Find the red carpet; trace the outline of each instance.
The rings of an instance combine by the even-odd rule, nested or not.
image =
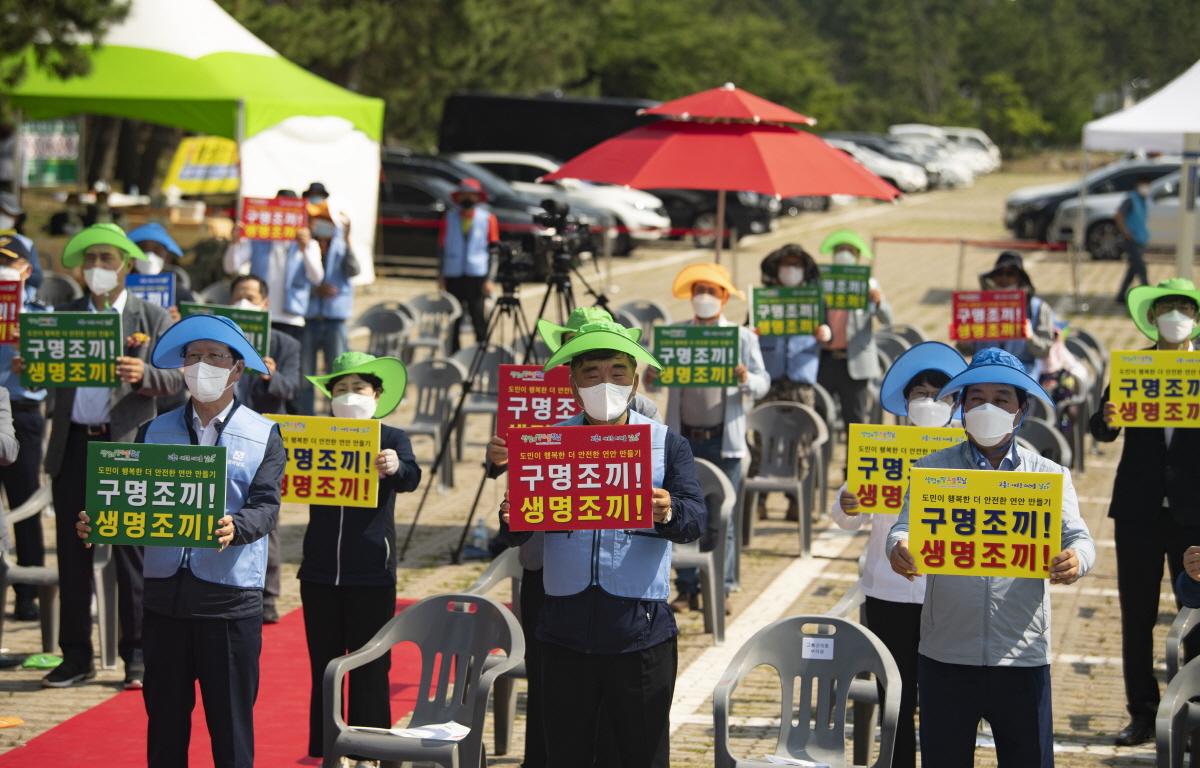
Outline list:
[[[264,626],[260,689],[255,709],[256,766],[263,768],[319,765],[319,759],[307,757],[308,708],[310,681],[302,612],[297,609],[285,616],[278,624]],[[103,703],[77,715],[19,747],[0,756],[0,768],[23,766],[66,766],[89,762],[116,767],[146,765],[146,715],[141,692],[122,692]],[[419,678],[419,656],[415,646],[407,643],[393,649],[391,673],[392,719],[399,720],[414,709]],[[197,690],[190,746],[190,766],[206,768],[213,765],[200,694]],[[400,600],[397,605],[398,611],[411,604],[412,600]],[[44,691],[45,696],[60,695],[55,691]]]

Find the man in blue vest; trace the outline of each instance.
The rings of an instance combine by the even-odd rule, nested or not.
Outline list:
[[[543,726],[549,767],[592,766],[597,752],[597,724],[602,710],[610,724],[622,766],[665,768],[669,765],[669,715],[677,668],[676,624],[668,603],[672,542],[695,542],[703,530],[706,512],[688,443],[674,431],[629,409],[638,384],[637,361],[660,368],[658,361],[629,337],[628,329],[612,321],[586,322],[545,364],[546,371],[569,360],[573,390],[583,412],[563,425],[648,424],[652,432],[653,531],[579,531],[545,534],[543,578],[547,597],[540,613],[537,635],[542,644]],[[513,534],[514,541],[528,540],[530,534]]]
[[[1128,262],[1127,268],[1115,298],[1116,303],[1125,305],[1127,291],[1132,287],[1135,279],[1139,279],[1142,285],[1149,285],[1149,280],[1143,252],[1149,240],[1147,212],[1152,177],[1146,176],[1138,180],[1133,190],[1129,192],[1116,213],[1115,221],[1124,239],[1122,246]]]
[[[490,280],[492,269],[491,245],[500,240],[498,219],[485,205],[486,193],[478,180],[469,178],[464,180],[452,196],[457,206],[447,211],[442,221],[439,236],[439,289],[447,291],[457,298],[471,321],[477,343],[481,343],[486,335],[486,318],[483,300],[493,292]],[[451,354],[461,348],[457,326],[451,335]]]
[[[253,708],[258,691],[264,583],[267,560],[267,533],[277,524],[285,453],[277,425],[234,399],[234,390],[245,369],[265,370],[265,364],[235,323],[223,316],[199,315],[183,319],[161,336],[152,353],[152,364],[161,369],[181,368],[191,399],[186,405],[161,415],[144,425],[137,441],[158,444],[220,445],[227,448],[226,510],[214,530],[220,549],[147,547],[144,558],[145,575],[143,641],[145,664],[144,700],[148,716],[148,764],[150,768],[186,765],[197,678],[200,684],[215,765],[248,768],[254,765]],[[90,532],[85,512],[75,528],[82,539]]]

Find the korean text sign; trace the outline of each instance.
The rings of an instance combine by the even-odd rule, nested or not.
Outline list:
[[[213,548],[220,546],[214,535],[217,520],[225,514],[226,484],[226,447],[206,446],[92,442],[88,444],[88,457],[85,506],[92,530],[87,539],[90,543]]]
[[[19,322],[21,308],[24,302],[22,281],[0,281],[0,344],[14,345],[18,343],[20,327]]]
[[[240,327],[255,350],[264,357],[269,356],[270,340],[270,321],[269,312],[236,308],[220,305],[184,303],[178,306],[181,317],[187,317],[198,314],[210,314],[228,317]]]
[[[966,436],[961,428],[931,428],[912,426],[888,426],[858,423],[849,425],[847,488],[858,497],[860,511],[870,513],[899,514],[908,484],[912,463],[926,455],[964,441]]]
[[[378,502],[378,474],[374,463],[380,451],[380,421],[373,419],[349,419],[310,416],[266,415],[279,424],[287,457],[282,488],[282,501],[295,503],[374,508]]]
[[[297,229],[308,226],[308,218],[304,200],[297,198],[244,198],[242,202],[242,214],[240,223],[244,237],[253,240],[292,240],[296,238]]]
[[[164,308],[175,306],[176,302],[176,273],[169,271],[156,274],[150,274],[132,273],[127,275],[125,283],[129,292],[145,302]]]
[[[664,386],[732,386],[738,384],[734,370],[739,362],[739,329],[735,326],[706,326],[674,325],[654,327],[654,353],[663,366],[657,377],[658,383]]]
[[[569,366],[563,365],[544,372],[541,365],[524,365],[502,364],[499,368],[497,380],[498,405],[496,427],[496,434],[503,436],[513,427],[547,426],[556,424],[576,415],[579,411],[570,383]]]
[[[652,451],[650,426],[643,424],[618,426],[584,426],[513,428],[509,430],[508,445],[509,450],[508,495],[510,506],[510,528],[515,531],[557,531],[611,529],[645,529],[653,527],[652,498]]]
[[[1111,351],[1111,370],[1109,398],[1117,407],[1115,426],[1200,428],[1200,351],[1147,350],[1143,351]]]
[[[20,354],[24,360],[24,370],[21,378],[23,386],[32,388],[51,387],[117,387],[120,383],[116,374],[116,359],[122,350],[121,317],[115,312],[23,313],[20,317]]]
[[[870,266],[833,264],[820,266],[822,288],[826,309],[865,309],[868,305],[868,296],[870,285]]]
[[[759,336],[788,336],[814,333],[823,318],[822,290],[818,285],[792,287],[766,287],[754,288],[752,292],[752,306],[754,327]]]
[[[1009,472],[982,470],[951,470],[914,467],[911,474],[909,519],[910,527],[909,549],[913,556],[919,573],[1032,578],[1048,578],[1051,559],[1061,551],[1063,475],[1056,473]]]
[[[980,291],[955,291],[952,295],[952,319],[950,331],[951,339],[962,341],[989,341],[1023,339],[1026,318],[1026,293],[1022,290],[984,290]]]

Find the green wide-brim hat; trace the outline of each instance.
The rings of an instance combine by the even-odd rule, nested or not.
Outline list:
[[[397,407],[403,396],[407,381],[407,372],[403,363],[394,357],[377,357],[360,351],[347,351],[338,356],[334,361],[331,374],[321,376],[312,375],[305,377],[326,396],[332,397],[328,384],[334,379],[351,374],[368,374],[380,379],[383,386],[373,418],[379,419],[388,415]]]
[[[591,307],[577,307],[569,315],[565,325],[558,325],[544,319],[539,319],[536,325],[537,331],[551,353],[556,352],[563,344],[562,336],[567,333],[577,333],[583,325],[596,322],[614,322],[613,317],[604,307],[593,306]],[[627,328],[626,333],[635,342],[639,341],[641,336],[641,328]]]
[[[576,356],[597,350],[608,350],[629,354],[636,360],[661,370],[662,366],[654,356],[637,343],[631,330],[611,320],[586,323],[578,329],[573,337],[554,352],[543,368],[547,371],[561,364],[568,363]]]
[[[84,252],[90,247],[97,245],[110,245],[125,253],[129,257],[146,261],[147,256],[125,233],[118,225],[111,223],[99,223],[86,228],[79,232],[68,241],[61,256],[64,267],[73,268],[82,264]]]
[[[1157,326],[1148,319],[1148,314],[1155,301],[1161,298],[1174,295],[1188,297],[1200,307],[1200,292],[1191,280],[1184,278],[1172,278],[1161,282],[1154,286],[1140,286],[1130,291],[1125,300],[1132,319],[1139,330],[1151,340],[1156,342],[1160,339]],[[1200,325],[1196,326],[1190,338],[1194,339],[1200,336]]]
[[[857,249],[861,257],[873,261],[873,253],[868,243],[858,233],[848,229],[844,229],[833,232],[822,241],[819,252],[824,255],[831,255],[839,245],[848,245]]]

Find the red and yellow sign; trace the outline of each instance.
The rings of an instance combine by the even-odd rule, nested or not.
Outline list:
[[[504,437],[511,427],[551,426],[579,414],[579,410],[570,383],[568,366],[559,366],[544,372],[541,365],[525,365],[501,364],[497,378],[498,407],[496,421],[496,433]]]
[[[296,239],[297,229],[308,226],[308,217],[304,200],[297,198],[244,198],[242,202],[242,212],[240,224],[243,237],[254,240],[265,240],[284,241]]]
[[[860,512],[898,514],[902,506],[904,493],[907,489],[912,463],[928,454],[965,441],[965,434],[961,428],[931,428],[912,426],[888,426],[856,423],[849,426],[847,488],[858,497]]]
[[[380,421],[372,419],[349,419],[309,416],[273,415],[266,416],[278,423],[287,456],[282,487],[282,502],[373,508],[378,504],[378,474],[374,463],[380,451]]]
[[[1192,428],[1200,427],[1200,351],[1145,350],[1141,351],[1112,351],[1111,356],[1111,369],[1109,399],[1118,407],[1114,427],[1169,427]]]
[[[612,529],[645,529],[653,527],[652,498],[652,450],[650,426],[643,424],[618,426],[514,427],[508,431],[509,460],[508,495],[510,506],[510,528],[515,531],[558,531]]]
[[[19,343],[20,327],[20,311],[23,304],[23,281],[0,281],[0,344],[14,345]]]
[[[1026,295],[1024,290],[984,290],[980,291],[954,291],[952,301],[952,319],[949,338],[960,341],[998,341],[1024,338],[1024,330],[1026,318]]]

